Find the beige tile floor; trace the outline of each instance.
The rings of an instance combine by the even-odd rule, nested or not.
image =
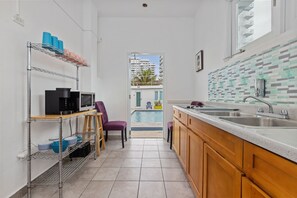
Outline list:
[[[161,139],[130,139],[126,142],[124,150],[121,147],[121,142],[118,140],[108,140],[106,150],[95,160],[90,158],[89,162],[71,178],[65,182],[64,187],[63,194],[65,198],[138,198],[195,198],[183,170],[174,152],[169,149],[169,144]],[[41,197],[46,198],[58,197],[57,186],[49,186],[47,187],[37,187],[32,189],[32,197],[35,198]]]

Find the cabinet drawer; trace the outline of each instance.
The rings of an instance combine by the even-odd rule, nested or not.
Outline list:
[[[173,115],[175,118],[179,118],[178,117],[179,114],[177,109],[173,108]]]
[[[187,125],[187,117],[188,115],[187,114],[180,111],[179,112],[179,116],[178,114],[179,117],[178,118],[182,124],[183,123],[186,127]]]
[[[273,197],[297,198],[297,164],[283,158],[266,150],[247,142],[244,142],[244,169],[248,177],[263,190]]]
[[[175,117],[182,123],[186,126],[187,126],[187,116],[189,116],[185,113],[176,109],[173,109],[173,116]]]
[[[243,160],[243,140],[230,134],[229,133],[217,128],[202,121],[196,118],[189,116],[188,121],[188,127],[193,131],[200,135],[204,140],[206,142],[219,153],[230,162],[241,170],[242,170],[243,164],[242,166]]]

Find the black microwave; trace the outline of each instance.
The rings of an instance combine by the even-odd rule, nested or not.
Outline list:
[[[75,112],[85,111],[90,110],[95,108],[95,93],[93,92],[75,91],[71,91],[70,94],[70,104],[69,104],[71,109]]]

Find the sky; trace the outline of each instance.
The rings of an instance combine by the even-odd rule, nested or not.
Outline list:
[[[155,74],[158,75],[159,75],[159,68],[160,64],[159,66],[160,60],[160,56],[158,55],[136,55],[136,58],[142,59],[146,59],[150,61],[152,63],[156,65],[155,70]]]

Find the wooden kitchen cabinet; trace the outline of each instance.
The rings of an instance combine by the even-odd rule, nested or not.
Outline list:
[[[188,116],[188,127],[193,131],[199,133],[199,134],[203,139],[209,145],[215,150],[218,152],[225,158],[230,162],[241,170],[242,170],[243,164],[242,166],[243,160],[243,140],[229,133],[211,125],[191,116]]]
[[[173,109],[173,116],[182,123],[182,124],[187,125],[187,114],[183,112],[176,109]]]
[[[182,124],[182,123],[178,121],[180,120],[174,119],[174,124],[173,137],[174,141],[173,142],[173,146],[177,154],[184,169],[186,170],[187,148],[187,127]]]
[[[173,117],[177,118],[178,120],[179,114],[178,115],[179,112],[180,111],[174,108],[173,109]]]
[[[172,135],[173,139],[172,146],[178,156],[180,155],[179,146],[180,137],[179,136],[179,122],[175,117],[173,120],[173,128]]]
[[[242,198],[272,198],[267,194],[257,186],[251,182],[248,178],[244,177],[242,179]]]
[[[203,175],[203,140],[197,134],[190,130],[188,130],[188,138],[187,161],[188,159],[187,168],[187,172],[190,183],[194,192],[196,196],[196,198],[202,198],[202,191],[203,185],[202,187]]]
[[[188,134],[187,129],[188,131],[187,127],[180,123],[179,124],[179,129],[180,145],[179,144],[180,151],[180,156],[179,154],[180,161],[185,171],[187,168],[187,140]]]
[[[242,172],[240,171],[233,165],[225,159],[218,153],[208,145],[205,142],[204,147],[204,152],[203,175],[203,198],[241,198],[241,188]]]
[[[297,167],[296,163],[294,163],[275,154],[250,143],[244,141],[244,170],[247,175],[254,183],[271,196],[274,197],[297,198]]]
[[[175,109],[174,114],[173,146],[183,167],[186,172],[192,188],[197,198],[267,198],[271,197],[276,198],[297,198],[297,167],[296,163],[281,157],[271,152],[252,144],[230,133],[180,111]]]

